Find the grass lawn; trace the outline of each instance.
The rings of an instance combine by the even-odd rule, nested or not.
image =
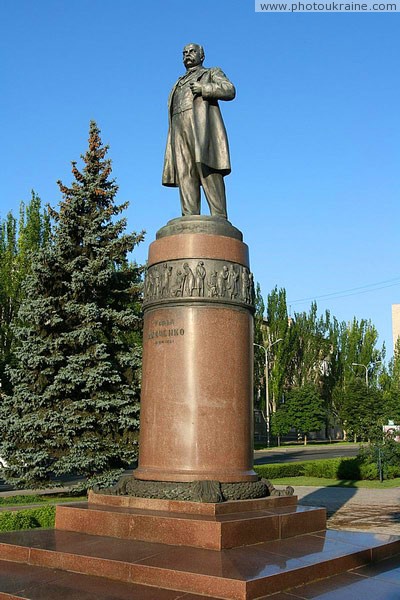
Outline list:
[[[55,523],[56,503],[62,503],[82,501],[87,500],[86,496],[81,496],[51,495],[19,495],[0,497],[0,528],[0,532],[34,529],[39,527],[46,528],[53,528]]]
[[[275,478],[271,480],[274,486],[283,486],[292,485],[293,487],[298,486],[339,487],[354,487],[359,488],[382,489],[393,488],[400,487],[400,478],[385,480],[382,482],[374,480],[361,480],[357,481],[353,480],[345,480],[331,479],[312,477],[299,476],[295,477]]]
[[[313,447],[313,448],[317,447],[320,448],[322,447],[331,448],[334,446],[354,446],[358,447],[362,444],[353,442],[343,441],[334,441],[330,442],[322,441],[308,441],[306,445],[304,445],[304,442],[285,443],[278,446],[274,446],[268,447],[262,444],[256,443],[254,445],[254,450],[271,450],[276,451],[283,450],[287,448],[301,448],[301,449]]]
[[[54,495],[26,495],[4,496],[0,497],[0,507],[5,506],[29,505],[40,504],[50,504],[72,502],[82,502],[87,500],[87,496],[78,496]]]

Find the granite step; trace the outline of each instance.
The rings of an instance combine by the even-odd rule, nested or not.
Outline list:
[[[220,551],[122,539],[56,530],[33,530],[22,532],[0,533],[0,559],[27,566],[61,570],[93,576],[102,576],[107,586],[109,580],[179,591],[181,595],[186,594],[196,594],[227,600],[252,600],[354,569],[400,553],[400,538],[394,536],[330,530]],[[0,580],[0,592],[8,592],[4,588]],[[86,597],[78,595],[77,599],[82,600]]]
[[[182,594],[182,592],[153,587],[132,583],[126,583],[109,580],[105,581],[103,577],[85,575],[48,568],[0,561],[0,600],[121,600],[204,600],[204,596],[193,594]],[[208,600],[216,600],[218,599],[209,596]]]
[[[286,592],[265,596],[258,600],[376,600],[400,600],[400,555],[344,573],[321,580],[299,587],[293,588]]]
[[[218,550],[259,543],[322,530],[326,527],[326,510],[322,508],[305,507],[296,505],[274,506],[249,511],[220,514],[197,514],[97,504],[90,502],[78,504],[57,506],[56,519],[56,529],[60,530],[87,533],[94,535],[107,536],[129,539]]]

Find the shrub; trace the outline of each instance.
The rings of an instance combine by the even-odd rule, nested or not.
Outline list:
[[[0,531],[9,531],[25,529],[31,529],[35,527],[35,522],[32,516],[28,514],[25,514],[25,511],[17,511],[15,512],[5,512],[0,514]]]
[[[17,496],[0,497],[0,505],[11,505],[26,504],[24,505],[30,504],[41,503],[45,501],[42,496],[36,495],[15,495]]]
[[[325,478],[330,479],[343,479],[358,480],[362,478],[361,469],[362,461],[357,458],[335,458],[333,459],[327,459],[289,463],[261,465],[254,466],[256,471],[261,477],[268,479],[276,479],[280,478],[301,476]],[[371,473],[366,470],[365,472]]]
[[[49,528],[54,527],[55,517],[55,506],[46,506],[44,507],[15,511],[0,512],[0,531],[8,531],[32,529],[40,527]]]
[[[304,475],[310,477],[333,478],[337,478],[340,464],[340,459],[326,459],[324,460],[310,461],[304,464]]]
[[[41,508],[30,509],[29,511],[38,524],[37,527],[48,528],[53,528],[55,523],[55,517],[56,507],[54,506],[39,507]]]
[[[358,480],[362,479],[361,471],[360,469],[362,462],[359,458],[347,458],[345,459],[339,459],[340,461],[338,468],[336,477],[340,479],[349,480]]]
[[[387,477],[387,479],[391,479],[395,478],[400,477],[400,464],[396,465],[388,465],[385,469],[385,473]]]
[[[263,465],[256,465],[255,468],[256,472],[262,477],[268,479],[272,479],[288,477],[293,477],[300,476],[304,475],[304,463],[300,462],[294,463],[271,464]]]
[[[373,463],[368,462],[364,463],[360,463],[360,471],[361,479],[366,480],[375,480],[379,478],[377,463]]]

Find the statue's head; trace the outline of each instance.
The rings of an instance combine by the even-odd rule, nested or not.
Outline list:
[[[203,63],[205,55],[203,47],[201,45],[190,43],[184,47],[183,52],[183,62],[186,68],[189,68],[200,65]]]

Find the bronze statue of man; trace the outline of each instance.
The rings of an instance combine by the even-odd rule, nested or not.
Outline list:
[[[217,100],[232,100],[235,96],[235,88],[219,67],[209,68],[203,67],[204,53],[202,46],[195,44],[188,44],[183,50],[183,62],[186,68],[186,73],[178,79],[169,96],[169,129],[164,164],[162,183],[166,186],[179,187],[182,215],[200,215],[200,186],[202,187],[212,215],[227,218],[224,176],[230,173],[231,169],[227,136]]]

